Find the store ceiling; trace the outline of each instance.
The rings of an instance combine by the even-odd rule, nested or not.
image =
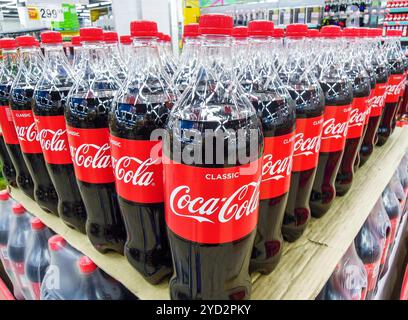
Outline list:
[[[17,6],[26,6],[27,1],[23,0],[0,0],[0,10],[3,14],[4,18],[18,18]],[[77,4],[77,11],[80,16],[89,16],[89,10],[98,7],[102,7],[111,6],[112,1],[102,0],[88,0],[89,4],[85,5]],[[45,0],[44,3],[48,3]]]

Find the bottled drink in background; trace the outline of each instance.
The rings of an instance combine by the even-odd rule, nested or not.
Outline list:
[[[233,38],[233,46],[232,51],[234,63],[234,67],[238,80],[241,76],[245,78],[245,76],[240,73],[246,70],[245,66],[247,66],[251,59],[248,59],[248,55],[249,45],[248,38],[249,34],[248,31],[248,27],[244,26],[237,26],[233,28],[232,36]]]
[[[164,213],[163,182],[163,168],[161,162],[161,141],[150,137],[155,129],[163,129],[174,101],[175,96],[170,87],[170,80],[162,69],[156,41],[157,31],[157,23],[149,21],[135,21],[130,24],[134,45],[132,60],[127,79],[114,101],[109,117],[111,152],[119,203],[127,232],[127,240],[125,244],[125,255],[130,263],[151,283],[157,283],[171,273],[171,256],[167,236]]]
[[[281,28],[274,28],[273,36],[271,40],[271,56],[273,64],[276,70],[279,71],[279,70],[282,65],[283,61],[283,57],[281,53],[282,53],[284,49],[284,45],[285,29]]]
[[[377,140],[377,134],[385,104],[387,82],[389,77],[389,70],[387,61],[385,56],[381,49],[382,49],[381,41],[382,29],[378,28],[379,29],[370,29],[369,34],[373,42],[370,57],[371,63],[376,75],[376,85],[372,96],[369,100],[368,103],[371,108],[366,130],[360,151],[360,165],[363,165],[371,155]]]
[[[86,256],[82,256],[77,261],[77,265],[79,272],[80,284],[75,294],[71,299],[74,300],[134,300],[136,299],[125,287],[98,268],[94,262]]]
[[[32,107],[38,131],[40,143],[47,168],[54,186],[58,195],[58,213],[62,220],[69,226],[85,234],[86,210],[81,197],[75,177],[69,146],[64,115],[68,93],[74,82],[74,76],[72,71],[67,62],[62,49],[62,37],[59,32],[50,31],[41,33],[42,42],[45,52],[45,60],[44,71],[35,88],[34,97],[35,102],[32,105]]]
[[[81,40],[80,36],[75,36],[71,38],[71,42],[73,47],[73,52],[72,61],[70,61],[72,68],[75,74],[80,70],[81,66],[81,62],[82,56],[81,57],[82,50],[81,52],[82,47]]]
[[[15,282],[10,260],[7,249],[8,240],[10,235],[10,229],[12,214],[12,206],[13,200],[11,199],[7,190],[2,190],[0,193],[0,259],[5,271],[13,284]]]
[[[323,127],[322,139],[316,176],[314,182],[310,199],[311,215],[317,218],[323,216],[329,209],[336,195],[335,184],[335,179],[343,156],[347,133],[348,124],[350,117],[351,105],[353,98],[352,87],[342,65],[339,54],[344,49],[344,45],[338,40],[341,35],[340,28],[336,26],[326,26],[321,29],[322,36],[326,39],[322,43],[324,46],[324,51],[319,60],[320,70],[319,81],[325,96],[325,113]]]
[[[198,29],[198,24],[193,23],[185,26],[184,31],[183,41],[184,41],[182,54],[181,55],[180,64],[173,78],[173,82],[176,89],[182,94],[187,87],[191,79],[196,68],[200,46],[199,34]]]
[[[173,77],[177,70],[177,63],[173,54],[171,41],[171,37],[168,35],[161,33],[158,32],[158,40],[159,54],[165,71],[168,75],[169,77]]]
[[[7,248],[7,250],[11,264],[11,268],[13,273],[13,280],[14,296],[19,300],[30,300],[33,298],[30,293],[26,274],[25,265],[24,265],[27,252],[28,240],[31,232],[30,225],[30,218],[24,207],[21,204],[15,203],[12,206],[13,215],[10,222],[10,230]]]
[[[390,75],[386,90],[386,95],[385,106],[383,112],[382,117],[378,131],[378,140],[377,145],[381,146],[384,145],[393,131],[392,124],[397,113],[398,105],[403,87],[405,85],[404,62],[401,52],[400,41],[401,33],[397,30],[388,29],[384,48],[390,69]]]
[[[120,43],[120,49],[121,57],[126,67],[128,67],[129,66],[132,53],[132,43],[131,36],[129,35],[123,35],[122,37],[121,35],[119,39]]]
[[[53,214],[58,215],[57,205],[58,203],[58,197],[56,191],[48,173],[41,147],[39,136],[32,109],[34,102],[34,89],[42,74],[43,70],[43,61],[40,55],[34,38],[30,36],[19,36],[16,40],[20,48],[20,58],[19,71],[13,82],[10,94],[10,103],[13,121],[14,123],[24,159],[34,183],[34,197],[39,206],[48,212]]]
[[[310,218],[310,211],[309,200],[316,172],[320,147],[324,114],[324,95],[320,85],[309,63],[310,63],[303,53],[306,51],[306,41],[305,37],[308,31],[307,25],[301,24],[287,25],[287,38],[285,44],[286,48],[286,61],[281,68],[279,74],[283,82],[287,87],[290,94],[296,103],[296,127],[291,181],[287,205],[286,206],[282,230],[284,238],[289,241],[293,241],[299,238],[305,229]]]
[[[232,61],[230,56],[233,19],[227,15],[212,14],[200,16],[200,32],[203,36],[198,69],[185,92],[170,114],[167,129],[169,138],[165,140],[163,151],[165,210],[166,219],[175,272],[170,282],[170,295],[172,299],[227,299],[236,300],[249,299],[251,292],[251,280],[248,270],[257,223],[260,179],[261,175],[261,153],[263,149],[263,139],[261,125],[253,107],[244,94],[236,79]],[[218,139],[222,141],[217,152],[213,142]],[[192,148],[197,151],[190,157]]]
[[[125,79],[127,74],[125,65],[120,55],[118,43],[118,36],[117,32],[109,31],[105,31],[103,35],[104,35],[104,40],[106,52],[107,59],[112,72],[116,77],[119,81],[123,82]]]
[[[86,231],[88,237],[95,248],[101,252],[113,250],[123,254],[123,247],[126,234],[115,191],[114,176],[111,161],[108,121],[108,113],[111,108],[112,101],[119,87],[119,83],[115,76],[111,73],[102,43],[103,37],[103,29],[95,28],[82,28],[80,32],[82,43],[82,53],[84,57],[83,66],[79,72],[75,83],[69,94],[65,110],[65,116],[67,127],[68,140],[78,186],[87,212]]]
[[[50,263],[42,282],[41,287],[41,300],[71,300],[77,293],[81,282],[81,278],[78,271],[77,261],[82,254],[70,246],[62,236],[58,235],[55,235],[48,239],[48,244],[50,256]]]
[[[2,172],[3,176],[7,181],[8,184],[14,187],[17,187],[16,180],[16,171],[13,164],[9,154],[7,150],[3,134],[0,131],[0,159],[2,167]]]
[[[32,299],[36,300],[40,300],[41,284],[50,262],[50,255],[48,247],[48,239],[52,236],[52,232],[44,225],[40,219],[36,218],[31,218],[31,234],[28,239],[27,252],[26,251],[25,265],[26,277],[28,282],[28,286]]]
[[[270,273],[276,266],[282,253],[283,239],[281,229],[289,190],[291,173],[294,140],[295,118],[295,105],[293,100],[270,62],[270,38],[273,34],[274,26],[272,22],[263,20],[254,20],[249,23],[249,47],[246,57],[247,63],[241,61],[242,69],[239,75],[239,81],[243,87],[259,116],[262,124],[264,135],[264,150],[262,176],[260,191],[259,218],[250,267],[250,271],[258,271],[265,274]]]
[[[11,38],[2,38],[0,41],[0,48],[2,49],[3,61],[3,65],[0,71],[0,123],[6,148],[16,171],[16,178],[17,186],[28,196],[34,200],[34,184],[28,169],[25,163],[13,121],[9,104],[9,99],[11,86],[18,72],[18,63],[17,44],[15,40]]]
[[[370,77],[364,65],[362,56],[360,52],[359,39],[363,35],[361,29],[357,28],[345,28],[343,31],[347,45],[345,52],[344,70],[348,77],[353,89],[353,98],[347,132],[346,143],[345,142],[344,152],[336,178],[336,194],[343,197],[349,190],[352,184],[354,175],[354,167],[357,155],[359,152],[364,131],[365,120],[368,108],[368,100],[371,90],[371,84]]]

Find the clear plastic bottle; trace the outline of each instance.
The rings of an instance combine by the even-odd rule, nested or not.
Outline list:
[[[244,70],[246,65],[251,62],[248,58],[249,43],[248,40],[248,27],[244,26],[238,26],[234,28],[232,34],[233,40],[233,51],[234,67],[236,71],[237,77],[240,78],[242,70]]]
[[[73,68],[75,75],[80,70],[81,66],[81,61],[82,55],[81,57],[82,50],[82,46],[81,37],[79,36],[73,36],[71,40],[73,48],[73,58],[71,62],[72,70]]]
[[[173,77],[177,70],[178,64],[173,54],[171,42],[171,37],[168,35],[162,33],[158,33],[158,44],[160,57],[165,71],[169,76],[170,78]]]
[[[122,35],[124,36],[120,36],[120,47],[119,47],[122,60],[127,68],[129,66],[132,54],[132,40],[130,35]]]
[[[83,62],[75,83],[68,96],[65,111],[68,139],[78,185],[87,212],[86,233],[94,247],[101,252],[113,250],[123,254],[123,247],[126,233],[117,199],[115,187],[115,180],[112,168],[109,136],[108,115],[115,95],[120,87],[118,79],[112,74],[103,44],[103,31],[99,28],[81,28],[80,33],[82,41],[82,50]]]
[[[106,54],[107,58],[109,62],[109,65],[113,73],[119,81],[123,82],[125,80],[127,73],[126,67],[124,63],[120,54],[118,43],[118,36],[117,32],[109,31],[104,31],[104,38],[105,48],[107,49]]]
[[[15,282],[14,277],[7,249],[8,240],[10,235],[11,222],[12,214],[12,207],[13,201],[10,196],[7,190],[2,190],[0,193],[0,259],[5,271],[13,284]]]

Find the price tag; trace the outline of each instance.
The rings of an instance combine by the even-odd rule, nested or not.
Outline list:
[[[64,20],[64,13],[61,5],[51,4],[42,4],[37,7],[27,7],[28,11],[29,19],[32,20],[38,20],[52,22],[63,22]]]

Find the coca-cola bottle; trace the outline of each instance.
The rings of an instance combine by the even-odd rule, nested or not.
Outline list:
[[[77,262],[78,258],[82,256],[82,254],[70,246],[62,236],[58,235],[54,235],[48,239],[48,244],[50,256],[50,262],[41,284],[41,289],[40,300],[70,300],[75,296],[79,288],[81,282],[81,278],[78,271]]]
[[[382,29],[378,28],[379,29],[370,29],[369,34],[372,43],[369,49],[370,54],[366,58],[370,60],[372,66],[375,71],[376,79],[376,85],[374,90],[372,90],[373,93],[368,102],[369,107],[371,108],[368,120],[366,132],[363,139],[360,151],[360,166],[364,165],[373,152],[377,139],[377,133],[380,123],[383,110],[385,105],[386,89],[389,76],[389,70],[387,61],[383,51],[381,43]]]
[[[16,171],[6,147],[5,141],[2,132],[0,132],[0,160],[2,167],[2,172],[1,172],[3,176],[7,181],[8,184],[14,187],[17,187],[16,180]]]
[[[53,214],[58,215],[58,197],[56,191],[48,173],[41,147],[39,136],[32,109],[34,102],[34,89],[42,74],[43,70],[43,62],[38,49],[34,38],[30,36],[19,36],[16,40],[20,48],[20,58],[19,71],[13,82],[10,92],[10,103],[13,121],[14,123],[24,159],[34,183],[34,197],[39,206],[48,212]]]
[[[189,24],[184,27],[184,34],[183,38],[184,44],[179,66],[172,80],[175,87],[178,91],[182,94],[187,87],[192,77],[196,67],[200,45],[198,28],[198,24]]]
[[[370,77],[363,63],[362,57],[360,53],[361,49],[359,45],[360,38],[362,34],[361,30],[357,28],[345,28],[343,32],[347,45],[345,52],[345,59],[343,67],[348,77],[353,89],[353,98],[347,132],[346,143],[345,142],[344,152],[336,178],[335,186],[337,195],[342,196],[346,194],[352,185],[354,174],[354,167],[364,133],[364,126],[368,108],[367,102],[371,92],[371,84]]]
[[[258,217],[259,188],[261,179],[263,140],[261,125],[254,109],[237,82],[231,57],[231,36],[233,25],[232,17],[220,14],[209,14],[200,16],[200,31],[202,38],[198,69],[185,92],[171,111],[167,126],[168,136],[165,140],[163,151],[165,210],[166,219],[175,272],[170,282],[170,294],[172,299],[249,299],[251,291],[251,281],[248,270]]]
[[[122,253],[125,237],[125,230],[117,199],[114,182],[115,180],[112,168],[109,138],[108,115],[114,96],[119,88],[118,80],[110,71],[102,42],[103,38],[103,31],[99,28],[81,28],[80,33],[82,41],[82,54],[84,58],[82,67],[68,96],[65,111],[68,139],[77,182],[87,212],[86,231],[88,237],[95,248],[101,252],[112,250]]]
[[[76,37],[72,37],[71,41],[72,43],[74,52],[73,53],[73,59],[71,63],[74,73],[77,74],[82,67],[81,63],[82,59],[82,45],[80,36],[74,36]]]
[[[324,92],[326,105],[325,110],[321,145],[316,176],[314,182],[310,199],[310,204],[312,216],[317,217],[323,216],[329,209],[336,194],[335,186],[334,184],[344,151],[347,134],[348,123],[350,118],[351,105],[353,98],[352,86],[343,67],[339,54],[345,48],[340,39],[341,34],[339,26],[324,26],[321,31],[321,34],[324,39],[322,43],[324,50],[319,60],[320,70],[319,81]]]
[[[28,281],[28,286],[31,296],[35,300],[40,300],[41,284],[50,262],[50,255],[48,247],[48,240],[53,235],[50,229],[47,228],[39,218],[31,218],[31,228],[32,230],[30,238],[29,236],[25,262],[25,267],[26,277]]]
[[[163,129],[173,104],[175,96],[170,88],[170,80],[162,68],[158,51],[156,38],[157,34],[157,23],[150,21],[132,21],[131,26],[131,32],[133,39],[133,55],[127,79],[116,97],[109,115],[111,150],[118,199],[127,232],[127,240],[125,244],[125,255],[130,263],[151,283],[157,283],[171,273],[171,257],[167,237],[164,213],[163,183],[163,168],[160,160],[161,154],[161,141],[151,136],[155,129]]]
[[[296,125],[292,172],[289,194],[284,217],[282,230],[284,238],[289,241],[293,241],[300,237],[305,229],[310,218],[310,213],[309,200],[316,172],[321,141],[325,102],[324,101],[324,95],[320,85],[310,65],[308,60],[303,53],[306,49],[306,37],[308,30],[307,25],[303,24],[292,24],[287,26],[286,33],[287,37],[285,43],[286,62],[284,63],[279,72],[279,76],[287,87],[290,94],[296,103]]]
[[[25,259],[27,252],[28,240],[31,232],[30,225],[30,218],[24,207],[21,204],[15,203],[12,206],[13,215],[10,222],[10,230],[7,248],[8,255],[11,263],[11,269],[13,273],[13,280],[14,296],[19,300],[31,300],[32,298],[29,288],[26,276],[25,264]]]
[[[12,283],[14,282],[14,277],[7,249],[8,240],[10,235],[10,223],[12,215],[12,205],[13,201],[10,196],[7,190],[2,190],[0,193],[0,260],[3,266],[5,271]]]
[[[251,60],[252,59],[248,59],[248,51],[249,47],[248,36],[249,36],[248,27],[244,26],[237,26],[233,28],[232,36],[233,38],[233,53],[234,65],[235,71],[239,79],[241,76],[241,72],[245,70],[248,72],[247,67]],[[246,78],[244,74],[242,77]]]
[[[120,55],[118,43],[118,36],[117,32],[110,31],[106,31],[103,35],[104,35],[104,40],[107,58],[109,62],[109,65],[113,74],[122,82],[125,80],[127,74],[125,65]]]
[[[9,99],[11,86],[18,72],[18,61],[17,44],[15,40],[11,38],[2,38],[0,41],[0,47],[2,51],[3,59],[3,65],[0,71],[0,123],[6,148],[16,171],[16,178],[17,186],[28,196],[34,200],[34,184],[24,160],[10,110]]]
[[[120,45],[120,49],[121,57],[126,67],[128,67],[130,63],[130,59],[132,54],[132,43],[131,36],[129,35],[123,35],[119,37]]]
[[[262,176],[262,182],[260,188],[259,218],[250,267],[250,271],[258,271],[265,274],[270,273],[276,266],[280,258],[283,246],[282,227],[283,218],[287,200],[290,183],[293,150],[295,121],[295,104],[289,93],[277,74],[274,70],[270,57],[270,38],[273,34],[274,27],[273,22],[264,20],[254,20],[249,23],[248,30],[250,38],[246,56],[241,63],[242,68],[239,74],[239,81],[247,94],[259,116],[263,127],[264,137],[264,150]],[[245,64],[244,60],[250,62]]]
[[[133,295],[121,284],[101,270],[91,259],[86,256],[82,256],[77,260],[77,264],[79,271],[79,276],[81,279],[79,286],[73,297],[70,298],[73,300],[134,300],[137,298]]]
[[[76,181],[71,157],[69,147],[64,114],[68,93],[74,82],[73,72],[69,66],[62,49],[62,35],[58,32],[49,31],[41,33],[41,37],[45,53],[45,60],[44,71],[35,88],[34,97],[35,101],[32,106],[34,116],[37,126],[41,146],[47,168],[58,195],[58,214],[65,223],[71,227],[75,228],[81,232],[85,233],[86,211]]]
[[[169,35],[158,32],[157,34],[158,38],[158,41],[159,55],[165,71],[168,75],[169,77],[173,77],[177,70],[177,64],[172,51],[171,38]]]
[[[378,140],[377,145],[382,146],[387,141],[393,130],[393,122],[398,110],[402,89],[405,85],[405,67],[400,42],[401,33],[399,30],[387,29],[387,37],[385,40],[384,50],[386,50],[386,55],[390,70],[390,76],[387,84],[385,106],[383,112],[382,117],[378,131]]]

